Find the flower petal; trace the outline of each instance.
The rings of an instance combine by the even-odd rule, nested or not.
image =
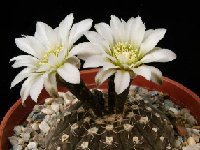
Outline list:
[[[162,84],[162,72],[158,69],[152,66],[148,66],[151,70],[151,79],[150,80],[157,84]]]
[[[116,66],[112,63],[108,61],[104,61],[103,64],[103,70],[105,71],[109,69],[114,69],[115,67],[115,69],[120,67],[118,66]]]
[[[36,72],[40,73],[38,72],[43,72],[50,71],[51,67],[48,63],[46,64],[44,64],[39,67],[36,71]]]
[[[67,62],[73,65],[77,68],[80,68],[80,64],[81,66],[80,61],[77,57],[74,56],[69,58],[68,57]]]
[[[57,97],[58,96],[57,85],[56,77],[56,73],[52,73],[48,75],[48,79],[47,77],[44,83],[44,86],[47,92],[53,97]]]
[[[78,69],[73,65],[69,63],[65,63],[65,65],[63,67],[58,69],[57,71],[60,76],[67,82],[74,84],[79,84],[80,82],[80,73]]]
[[[144,66],[139,66],[138,68],[134,68],[132,69],[135,74],[143,76],[146,80],[150,80],[151,78],[151,70],[148,66],[142,65]]]
[[[145,54],[152,50],[157,44],[164,36],[166,32],[166,29],[157,29],[152,31],[151,29],[148,33],[147,31],[147,35],[146,35],[144,40],[141,45],[140,50],[142,54]]]
[[[34,75],[29,77],[24,81],[24,84],[23,82],[22,87],[20,91],[20,95],[22,99],[22,103],[25,103],[23,102],[27,99],[28,95],[29,97],[30,89],[35,80],[36,76]]]
[[[143,63],[158,62],[164,62],[173,61],[171,60],[176,59],[176,54],[170,50],[164,49],[158,49],[160,50],[156,50],[151,52],[142,58],[141,61]]]
[[[74,19],[72,12],[71,14],[67,15],[63,21],[59,24],[59,29],[58,27],[60,38],[61,36],[62,44],[62,45],[69,44],[65,42],[68,42],[69,32],[71,27],[73,23],[73,19]]]
[[[15,38],[15,43],[19,49],[23,51],[24,52],[25,52],[34,56],[36,56],[36,53],[34,49],[32,43],[31,45],[31,41],[27,38]]]
[[[58,55],[57,60],[60,62],[64,61],[64,60],[66,57],[67,53],[65,49],[64,49],[60,51]]]
[[[36,61],[37,61],[37,58],[32,57],[34,56],[28,55],[20,55],[16,57],[14,57],[11,59],[9,60],[12,61],[20,61],[18,62],[23,61],[27,61],[31,59],[31,60]]]
[[[69,45],[73,45],[83,34],[91,28],[92,24],[92,20],[90,19],[86,19],[84,20],[79,22],[73,25],[70,32],[69,39]]]
[[[124,37],[125,39],[123,40],[130,42],[132,42],[131,39],[132,23],[133,25],[135,18],[131,17],[127,22],[126,24],[125,22],[125,31],[124,35],[125,33]]]
[[[35,63],[37,62],[37,59],[29,55],[22,55],[15,57],[10,60],[11,61],[15,60],[15,63],[11,66],[14,68],[25,67],[23,66],[27,67],[25,66],[30,67],[35,67]]]
[[[141,43],[143,39],[145,32],[145,26],[141,19],[141,17],[137,17],[133,20],[135,21],[132,21],[131,34],[131,39],[132,43],[133,43],[137,46],[139,46]]]
[[[32,36],[25,36],[25,39],[26,37],[29,41],[30,46],[32,47],[35,52],[35,56],[38,58],[41,58],[42,57],[44,52],[45,52],[45,46],[36,38]]]
[[[144,65],[137,68],[135,68],[133,69],[134,73],[138,74],[136,75],[140,75],[142,76],[147,80],[153,81],[154,83],[161,84],[162,82],[162,72],[158,69],[152,66],[148,66]]]
[[[53,54],[51,53],[48,58],[48,64],[52,66],[55,66],[58,62],[57,57]]]
[[[83,42],[85,43],[81,43],[72,48],[72,49],[69,54],[69,56],[79,55],[78,56],[78,57],[84,60],[87,60],[85,59],[93,55],[97,55],[102,53],[102,50],[98,48],[98,47],[94,45],[89,42]]]
[[[110,26],[110,27],[112,31],[113,37],[116,43],[117,42],[121,42],[122,38],[123,39],[122,35],[122,31],[124,31],[122,23],[119,18],[113,15],[111,15]]]
[[[11,86],[10,88],[14,87],[14,86],[23,80],[28,77],[32,70],[33,69],[28,68],[24,68],[21,72],[17,74],[14,80],[12,81]]]
[[[113,43],[112,31],[111,30],[109,25],[105,23],[100,23],[98,24],[97,24],[94,26],[97,31],[105,40],[109,42],[110,45],[114,44]]]
[[[130,76],[129,72],[125,71],[118,70],[115,74],[115,78],[114,80],[115,86],[115,90],[117,94],[121,94],[129,85],[130,81]]]
[[[93,44],[99,47],[99,49],[101,49],[103,51],[109,49],[110,49],[109,46],[108,40],[107,42],[104,38],[103,40],[102,36],[98,33],[93,31],[89,31],[85,33],[86,38]]]
[[[84,64],[83,67],[84,68],[92,68],[102,66],[104,61],[103,60],[102,56],[98,55],[93,55],[95,56],[92,56],[86,59]]]
[[[38,76],[35,80],[30,89],[30,95],[33,101],[34,100],[36,103],[37,101],[37,99],[43,88],[44,83],[44,79],[45,75],[41,75],[43,76]]]
[[[114,69],[109,69],[105,71],[102,69],[101,68],[97,74],[96,73],[95,80],[96,84],[99,85],[101,84],[109,78],[107,77],[109,77],[115,73],[117,71]]]
[[[46,47],[46,50],[48,50],[52,48],[56,45],[60,45],[57,32],[55,32],[56,30],[54,31],[51,27],[46,24],[42,22],[37,22],[36,25],[36,31],[34,36]]]

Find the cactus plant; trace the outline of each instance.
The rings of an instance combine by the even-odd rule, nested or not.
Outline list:
[[[23,85],[20,93],[24,102],[29,94],[33,100],[37,101],[38,96],[44,86],[52,97],[57,97],[57,83],[64,85],[74,95],[78,98],[78,102],[70,107],[65,114],[64,118],[53,126],[45,139],[45,149],[50,150],[63,150],[86,149],[90,150],[105,149],[129,150],[133,149],[158,150],[173,149],[174,130],[168,118],[160,111],[147,102],[145,99],[139,100],[130,100],[129,95],[129,89],[133,78],[138,75],[144,76],[146,79],[160,84],[162,80],[162,73],[156,68],[145,64],[152,62],[165,62],[173,60],[177,57],[172,51],[155,47],[159,41],[164,37],[166,30],[164,29],[149,30],[145,31],[145,26],[140,17],[131,18],[126,22],[112,15],[110,25],[102,22],[94,26],[97,32],[89,31],[92,21],[87,19],[73,25],[73,16],[71,13],[61,22],[58,28],[54,29],[41,22],[37,23],[35,37],[28,36],[16,39],[17,46],[23,51],[32,54],[15,57],[10,61],[15,61],[13,68],[25,66],[27,67],[18,74],[10,86],[12,87],[26,78],[28,78]],[[78,70],[80,66],[80,61],[78,58],[85,60],[83,67],[88,68],[103,66],[97,74],[95,78],[97,85],[99,85],[108,79],[108,93],[97,90],[90,91],[80,78],[80,74]],[[77,45],[74,43],[84,34],[90,42],[81,43]]]

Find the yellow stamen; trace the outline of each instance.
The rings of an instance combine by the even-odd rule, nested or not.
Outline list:
[[[132,44],[131,44],[127,42],[119,42],[115,44],[110,50],[110,54],[111,56],[116,58],[118,62],[116,62],[117,64],[115,65],[120,65],[124,63],[128,65],[129,66],[134,64],[137,63],[137,62],[140,58],[140,54],[138,48]],[[124,59],[123,62],[121,61],[123,56]]]
[[[46,52],[43,57],[39,58],[41,59],[37,62],[37,67],[39,67],[48,63],[48,59],[51,53],[52,54],[53,54],[57,57],[59,53],[64,47],[61,45],[57,45],[59,46],[54,46],[56,47]]]

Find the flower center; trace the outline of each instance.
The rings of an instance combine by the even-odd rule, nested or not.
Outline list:
[[[140,58],[140,54],[138,48],[134,46],[134,45],[127,42],[119,42],[115,44],[111,49],[111,56],[116,58],[117,60],[117,65],[126,64],[129,66],[135,64]]]
[[[44,57],[41,57],[39,61],[38,61],[36,65],[38,66],[36,67],[39,67],[48,63],[48,61],[50,54],[54,54],[57,58],[59,53],[64,47],[61,45],[57,45],[59,46],[56,46],[52,49],[46,52],[43,56]]]

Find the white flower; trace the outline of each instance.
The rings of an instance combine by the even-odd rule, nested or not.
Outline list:
[[[11,61],[16,61],[13,65],[14,68],[25,67],[15,78],[11,84],[11,88],[26,78],[22,86],[20,93],[23,101],[27,99],[29,94],[35,102],[44,86],[50,94],[57,92],[57,85],[56,76],[57,72],[66,82],[76,84],[80,83],[80,74],[78,69],[80,64],[79,59],[72,54],[71,55],[71,50],[78,39],[87,31],[91,28],[92,24],[92,20],[88,19],[81,21],[73,25],[73,14],[70,14],[61,22],[57,28],[53,29],[46,24],[41,22],[37,22],[36,27],[36,31],[34,36],[25,36],[21,38],[16,38],[15,42],[18,48],[30,55],[22,55],[12,58]]]
[[[159,41],[163,38],[166,31],[165,29],[158,29],[152,30],[152,29],[145,31],[145,26],[142,21],[140,17],[131,18],[126,22],[114,16],[111,16],[110,25],[103,23],[96,24],[95,28],[97,32],[89,31],[85,34],[87,38],[90,42],[84,43],[72,49],[72,53],[85,60],[84,68],[89,68],[103,66],[96,76],[96,80],[97,84],[101,84],[111,75],[115,74],[115,80],[114,78],[116,94],[121,94],[128,86],[131,78],[137,75],[140,75],[144,77],[148,80],[151,80],[157,83],[161,80],[162,74],[156,67],[144,65],[147,63],[156,62],[164,62],[171,61],[176,58],[176,54],[169,50],[155,47]]]

